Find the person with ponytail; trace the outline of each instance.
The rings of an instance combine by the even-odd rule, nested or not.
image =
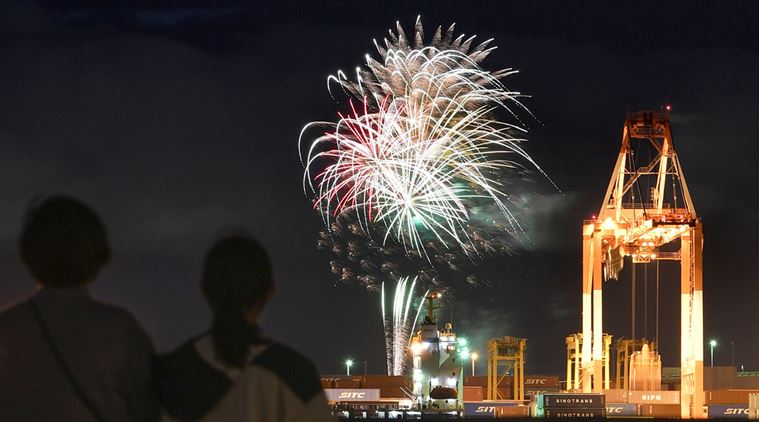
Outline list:
[[[220,238],[206,254],[201,280],[201,288],[212,314],[211,328],[207,332],[189,340],[175,351],[158,357],[154,365],[155,386],[161,403],[170,420],[225,421],[332,421],[315,367],[310,361],[297,352],[262,335],[257,323],[263,309],[275,292],[275,284],[269,259],[264,248],[250,235],[238,233]]]

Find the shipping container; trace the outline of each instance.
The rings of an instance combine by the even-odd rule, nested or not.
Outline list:
[[[551,388],[537,389],[525,388],[525,397],[527,398],[531,398],[539,394],[555,393],[559,393],[561,390],[558,388]]]
[[[497,397],[494,399],[499,400],[509,400],[513,399],[513,392],[511,387],[499,387],[497,390],[500,397]]]
[[[466,377],[464,385],[466,389],[466,387],[479,387],[482,389],[483,399],[487,399],[487,386],[486,377]],[[501,397],[500,399],[504,400],[513,398],[513,391],[510,382],[502,382],[498,388],[498,393]],[[481,380],[477,378],[483,378],[485,382],[482,384],[480,384]],[[476,378],[473,380],[470,378]]]
[[[638,416],[638,405],[629,403],[606,403],[606,417],[621,417]],[[608,396],[607,399],[608,402]]]
[[[372,375],[368,375],[366,376],[358,377],[358,381],[362,383],[362,388],[371,388],[394,387],[409,387],[411,383],[410,378],[405,376]]]
[[[741,403],[748,404],[750,394],[755,393],[759,393],[759,390],[715,390],[711,391],[705,391],[705,404],[724,404]]]
[[[559,376],[553,375],[526,375],[524,380],[525,390],[531,389],[531,387],[535,387],[536,390],[541,389],[553,389],[551,388],[559,389]]]
[[[464,376],[464,386],[480,386],[487,389],[487,376]],[[511,387],[512,383],[512,377],[506,377],[501,380],[499,387]]]
[[[610,389],[608,390],[604,390],[604,393],[607,403],[628,403],[628,392],[625,390]]]
[[[545,408],[543,414],[544,417],[549,418],[570,418],[574,419],[585,418],[601,418],[606,417],[605,408],[554,408]]]
[[[334,388],[334,386],[338,380],[349,380],[350,378],[351,377],[341,376],[323,376],[321,377],[320,378],[320,382],[324,385],[332,385],[333,387],[327,387],[330,388]]]
[[[492,404],[484,402],[464,402],[463,416],[469,418],[473,418],[495,417],[495,406],[492,406]]]
[[[488,417],[495,416],[495,412],[497,408],[506,407],[517,407],[522,403],[518,401],[480,401],[478,402],[464,402],[464,417]]]
[[[325,389],[324,391],[328,401],[332,402],[351,401],[378,401],[380,398],[380,389]]]
[[[713,366],[715,367],[708,366],[704,367],[703,376],[703,384],[705,390],[723,390],[735,388],[736,380],[736,368],[732,366],[727,367]]]
[[[759,374],[755,373],[741,373],[739,372],[735,380],[735,384],[730,388],[737,389],[759,389]]]
[[[542,395],[542,407],[546,410],[550,408],[559,409],[581,408],[586,409],[605,409],[605,397],[603,394],[581,393],[561,394],[549,393]]]
[[[479,386],[463,386],[463,401],[468,402],[478,402],[484,400],[484,388]]]
[[[485,376],[465,376],[464,379],[464,385],[467,386],[479,386],[485,388],[487,388],[487,377]]]
[[[680,403],[680,391],[665,391],[659,390],[657,391],[629,391],[627,403],[648,404],[665,404],[672,405]]]
[[[335,383],[335,388],[340,389],[357,389],[361,388],[361,383],[357,381],[349,380],[337,380]]]
[[[495,417],[500,418],[524,418],[529,416],[529,407],[525,406],[504,406],[500,407],[495,407]]]
[[[547,387],[529,386],[525,386],[525,391],[527,392],[538,393],[558,393],[562,391],[559,387]]]
[[[679,404],[644,404],[640,406],[640,416],[650,416],[656,418],[662,418],[677,419],[681,418],[681,408]]]
[[[749,406],[746,404],[712,404],[708,406],[708,418],[713,419],[733,418],[744,419],[748,419],[749,413]]]

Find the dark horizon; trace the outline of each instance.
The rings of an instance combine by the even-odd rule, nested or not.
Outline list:
[[[329,255],[315,247],[322,223],[303,191],[297,142],[300,129],[309,121],[333,119],[346,106],[332,99],[326,89],[326,76],[361,64],[365,53],[374,54],[371,38],[382,38],[398,19],[408,31],[419,14],[428,32],[456,21],[457,32],[495,38],[496,51],[485,62],[487,69],[514,68],[521,72],[507,79],[510,88],[530,95],[525,102],[536,118],[528,121],[527,150],[558,185],[562,194],[537,175],[525,188],[536,192],[528,222],[533,246],[482,264],[491,286],[452,286],[457,300],[444,311],[484,358],[486,339],[508,335],[528,338],[527,374],[564,373],[564,337],[580,329],[581,222],[598,211],[616,159],[625,113],[671,104],[674,139],[697,210],[705,225],[704,274],[705,339],[716,338],[715,365],[730,365],[733,341],[737,366],[759,371],[759,336],[751,335],[756,271],[749,267],[757,253],[745,245],[759,235],[759,216],[750,205],[758,190],[751,168],[759,148],[753,124],[759,111],[756,95],[759,90],[759,6],[751,1],[699,7],[683,2],[647,2],[599,7],[600,3],[530,2],[479,3],[476,7],[463,2],[373,4],[341,1],[323,5],[291,1],[261,5],[238,1],[140,1],[103,4],[95,1],[13,0],[0,6],[0,51],[5,59],[0,75],[0,141],[0,188],[6,205],[0,208],[0,292],[3,304],[25,298],[35,286],[17,256],[16,242],[29,198],[40,193],[66,193],[83,199],[101,213],[108,226],[115,257],[93,286],[96,296],[131,310],[163,352],[209,327],[209,314],[198,287],[202,256],[226,226],[247,226],[270,249],[279,290],[263,317],[264,332],[311,356],[323,374],[343,374],[345,357],[368,362],[369,373],[384,373],[384,345],[378,295],[336,281],[329,268]],[[665,367],[680,362],[676,332],[679,328],[679,283],[673,269],[663,265],[661,347]],[[616,337],[630,336],[628,268],[620,282],[605,283],[605,328]]]

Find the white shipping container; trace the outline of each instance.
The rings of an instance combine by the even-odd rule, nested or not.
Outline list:
[[[380,389],[324,389],[325,394],[329,402],[348,401],[378,401],[380,398]]]
[[[680,404],[680,391],[630,391],[628,397],[628,403],[645,404]]]

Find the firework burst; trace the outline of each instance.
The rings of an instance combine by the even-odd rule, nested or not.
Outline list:
[[[305,170],[304,185],[314,193],[314,205],[320,212],[328,228],[339,215],[353,213],[366,236],[380,235],[382,245],[392,239],[402,245],[407,252],[417,252],[431,262],[426,246],[430,242],[438,242],[446,248],[456,245],[467,254],[477,248],[469,228],[473,209],[484,204],[494,205],[504,216],[511,233],[521,233],[521,227],[509,208],[505,178],[527,165],[540,169],[521,146],[525,131],[521,126],[498,118],[498,110],[506,110],[506,115],[516,116],[512,107],[524,108],[518,100],[519,93],[507,90],[499,80],[515,72],[509,69],[490,73],[478,65],[495,47],[488,48],[489,40],[472,48],[473,38],[453,37],[453,26],[443,33],[439,27],[430,46],[423,46],[423,29],[418,19],[412,47],[399,25],[397,35],[391,32],[384,48],[376,44],[383,63],[367,56],[366,69],[357,68],[355,81],[348,80],[342,72],[329,78],[328,84],[336,82],[360,104],[350,100],[350,113],[340,114],[336,123],[315,122],[306,126],[301,133],[301,140],[311,127],[326,124],[330,129],[312,141],[304,159]]]

